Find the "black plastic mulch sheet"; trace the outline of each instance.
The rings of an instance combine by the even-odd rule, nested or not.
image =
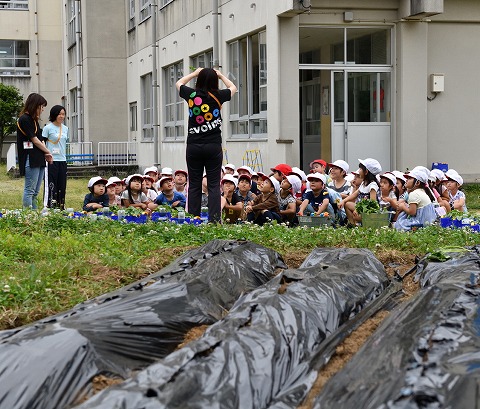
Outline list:
[[[209,328],[203,336],[171,354],[164,359],[142,371],[129,381],[109,388],[80,406],[80,408],[263,408],[272,405],[295,407],[307,393],[316,377],[311,361],[323,340],[359,310],[383,291],[389,282],[382,264],[368,250],[350,249],[316,249],[300,269],[285,271],[265,285],[240,299],[225,318]]]
[[[144,367],[173,351],[190,328],[203,324],[211,324],[219,320],[241,295],[254,289],[266,282],[277,273],[276,268],[286,268],[279,254],[262,246],[247,242],[215,240],[197,249],[189,251],[159,272],[129,286],[77,306],[69,311],[18,329],[0,332],[0,408],[63,408],[89,392],[91,378],[101,373],[112,374],[125,378],[131,375],[132,370]]]
[[[480,407],[480,267],[479,247],[466,254],[443,263],[429,263],[419,277],[425,287],[408,302],[402,305],[390,315],[344,369],[331,378],[315,402],[314,409],[327,408],[357,409],[366,408],[443,408],[462,409]]]

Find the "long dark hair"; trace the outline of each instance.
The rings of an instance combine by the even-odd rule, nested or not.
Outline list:
[[[54,122],[57,118],[62,110],[64,110],[66,115],[66,111],[65,107],[59,105],[55,105],[51,108],[50,112],[49,119],[50,122]]]
[[[414,187],[415,188],[411,190],[422,189],[423,189],[429,198],[431,202],[435,202],[436,200],[433,193],[428,185],[414,178]],[[415,186],[417,183],[418,181],[418,186]]]
[[[363,182],[365,186],[368,186],[371,182],[375,182],[378,186],[378,181],[375,175],[369,171],[368,170],[364,165],[360,163],[359,166],[362,169],[365,176]]]
[[[28,113],[33,119],[38,120],[37,111],[40,106],[46,106],[47,102],[45,98],[41,95],[36,93],[31,93],[27,98],[25,102],[24,106],[21,112],[20,111],[20,116],[26,113]]]
[[[202,90],[206,92],[211,91],[218,91],[218,78],[217,74],[215,70],[211,68],[203,68],[199,73],[196,82],[196,90]]]

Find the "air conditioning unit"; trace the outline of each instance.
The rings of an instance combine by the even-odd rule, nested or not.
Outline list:
[[[444,4],[443,0],[410,0],[410,14],[405,18],[416,19],[420,19],[425,18],[439,14],[443,13],[444,9]]]

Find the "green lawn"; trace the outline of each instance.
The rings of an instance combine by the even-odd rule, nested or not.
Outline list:
[[[14,178],[7,174],[5,163],[0,163],[0,209],[18,209],[22,207],[22,199],[24,182],[24,178]],[[88,192],[87,185],[89,179],[83,179],[69,178],[67,182],[66,207],[71,207],[75,209],[81,209],[84,197]],[[43,187],[40,195],[43,199]],[[43,207],[39,205],[40,208]]]

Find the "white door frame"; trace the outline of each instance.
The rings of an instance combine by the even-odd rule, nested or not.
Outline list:
[[[380,82],[378,79],[380,73],[390,73],[390,90],[389,95],[392,100],[393,80],[392,69],[389,67],[379,67],[372,66],[368,67],[349,67],[334,69],[331,70],[331,92],[330,99],[332,127],[331,125],[331,133],[332,160],[344,159],[353,167],[357,166],[356,162],[359,158],[372,157],[379,160],[384,170],[391,170],[392,166],[392,115],[389,122],[348,122],[348,74],[354,72],[373,73],[377,73],[376,95],[380,97]],[[343,81],[344,87],[343,92],[344,118],[343,122],[335,122],[335,73],[343,73]],[[376,103],[376,111],[377,119],[380,115],[380,104]],[[390,110],[393,110],[393,101],[391,101]]]

